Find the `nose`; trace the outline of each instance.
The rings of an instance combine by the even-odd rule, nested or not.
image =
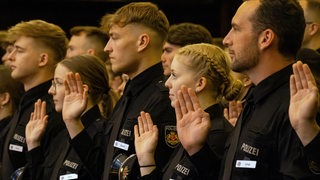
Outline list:
[[[165,86],[170,89],[171,87],[171,74],[167,80],[166,79]]]
[[[110,39],[105,46],[104,48],[104,52],[110,52],[111,50],[110,43]]]
[[[224,37],[223,41],[223,45],[227,47],[230,46],[231,43],[230,36],[231,29],[228,34]]]
[[[7,60],[12,61],[14,61],[16,52],[16,48],[15,48],[10,52],[9,53],[7,57]]]
[[[54,86],[52,84],[48,91],[49,94],[54,95],[56,91],[55,90]]]
[[[163,64],[166,60],[166,56],[164,51],[161,56],[161,60]]]

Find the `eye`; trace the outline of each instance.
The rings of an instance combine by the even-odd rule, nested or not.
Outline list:
[[[63,86],[64,84],[62,80],[56,80],[55,82],[56,86]]]
[[[171,72],[171,76],[172,78],[176,78],[176,74],[173,72]]]

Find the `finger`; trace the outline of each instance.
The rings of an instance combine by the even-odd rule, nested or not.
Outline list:
[[[312,72],[307,64],[304,64],[303,66],[303,70],[305,74],[307,82],[308,82],[308,86],[309,86],[310,82],[312,86],[316,86],[316,81],[314,76]]]
[[[201,108],[200,103],[200,102],[194,91],[195,90],[193,90],[190,88],[188,88],[188,94],[191,100],[192,106],[193,104],[193,110],[197,110],[197,109]]]
[[[82,102],[83,106],[87,106],[88,100],[88,89],[89,89],[87,85],[83,84],[83,90],[82,94],[83,104]]]
[[[65,91],[65,95],[69,95],[71,92],[69,83],[67,79],[65,79],[64,82]]]
[[[236,101],[237,117],[240,115],[240,114],[243,108],[243,102],[239,101]]]
[[[134,125],[134,134],[135,138],[139,137],[139,134],[138,125]]]
[[[45,117],[46,113],[46,103],[44,100],[41,105],[41,111],[40,115],[41,119]]]
[[[42,121],[42,127],[45,129],[47,125],[48,121],[48,115],[45,115]]]
[[[189,112],[190,111],[194,111],[194,110],[191,99],[188,92],[188,88],[187,87],[183,85],[181,88],[181,93],[182,91],[183,96],[187,111]]]
[[[177,98],[179,102],[180,108],[182,115],[187,113],[188,112],[186,107],[186,103],[185,103],[183,95],[181,91],[182,90],[178,90],[177,94]]]
[[[76,84],[77,92],[81,93],[82,94],[84,90],[83,89],[83,82],[82,81],[79,73],[75,73],[75,78],[76,82],[75,80]]]
[[[145,116],[147,120],[147,124],[148,128],[149,131],[153,129],[153,121],[149,113],[145,113]]]
[[[176,120],[179,121],[182,117],[181,107],[179,102],[180,101],[176,100],[174,102],[174,107],[176,116]]]
[[[301,83],[303,89],[304,89],[308,88],[308,84],[304,69],[303,66],[305,65],[300,61],[297,62],[298,67],[297,65],[298,68],[299,76]]]
[[[30,118],[29,122],[34,120],[34,112],[32,112],[30,116]]]
[[[291,97],[297,93],[297,91],[295,77],[296,76],[292,75],[290,77],[290,95]]]
[[[301,66],[301,64],[297,62],[298,63],[294,63],[293,66],[293,70],[295,82],[295,85],[297,90],[302,89],[302,85],[300,77],[299,66]]]
[[[142,119],[143,126],[144,130],[144,132],[148,132],[149,130],[148,124],[147,120],[146,113],[142,111],[140,114]]]
[[[77,87],[75,77],[73,72],[69,72],[68,74],[67,72],[67,81],[69,85],[70,91],[70,93],[74,93],[77,92]]]
[[[138,128],[139,132],[140,135],[144,133],[144,130],[141,116],[139,116],[138,119],[138,126],[139,130]]]
[[[35,104],[34,111],[35,115],[35,119],[37,119],[41,118],[40,114],[41,115],[40,107],[41,105],[41,101],[39,98]]]

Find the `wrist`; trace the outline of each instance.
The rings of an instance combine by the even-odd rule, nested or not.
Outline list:
[[[317,124],[315,120],[313,121],[302,121],[306,123],[300,125],[300,128],[295,129],[298,136],[299,136],[300,140],[304,146],[308,145],[318,134],[320,132],[320,128]]]

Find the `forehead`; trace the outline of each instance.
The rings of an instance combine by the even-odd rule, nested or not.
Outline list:
[[[70,72],[70,70],[66,67],[59,63],[58,63],[55,70],[55,75],[53,76],[61,78],[65,79],[63,78],[65,77],[67,72]]]
[[[174,57],[171,65],[171,69],[177,71],[181,71],[183,72],[187,70],[191,70],[191,68],[188,68],[187,64],[186,66],[186,62],[187,62],[189,57],[188,57],[184,55],[175,55]]]
[[[172,44],[168,42],[165,42],[163,47],[166,48],[177,49],[181,48],[181,46]]]
[[[23,47],[27,48],[25,47],[32,47],[29,45],[34,45],[36,44],[36,40],[34,38],[26,36],[21,36],[17,37],[14,44],[16,46]]]
[[[233,25],[234,24],[239,24],[248,23],[251,21],[249,21],[252,16],[254,16],[254,14],[256,10],[259,5],[260,4],[258,0],[250,0],[252,1],[247,1],[243,2],[241,6],[238,9],[232,20]]]

